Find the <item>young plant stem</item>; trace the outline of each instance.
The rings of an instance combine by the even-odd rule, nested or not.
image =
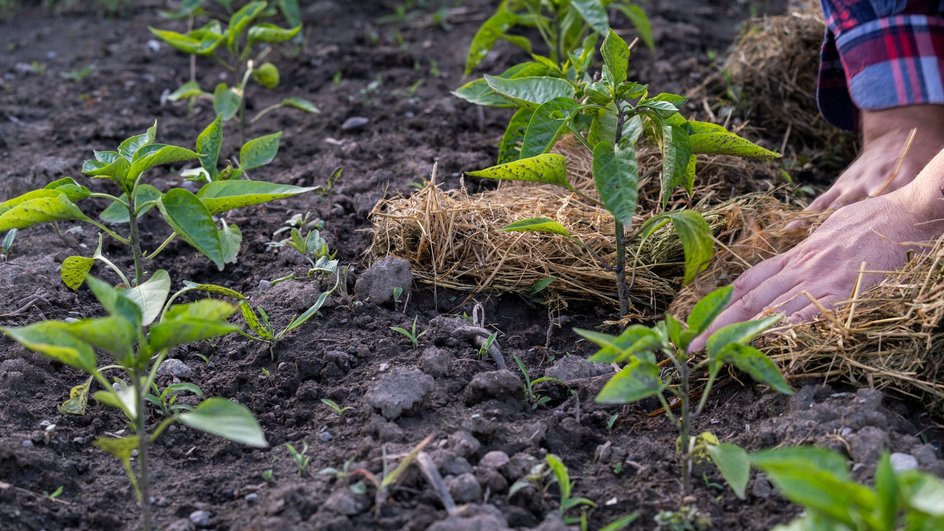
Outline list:
[[[138,437],[138,456],[140,501],[144,531],[151,531],[152,527],[151,505],[150,501],[151,495],[148,464],[148,452],[149,438],[146,432],[146,404],[145,397],[147,393],[147,388],[142,386],[142,373],[136,368],[133,372],[133,388],[137,402],[135,416],[135,431]]]
[[[627,314],[629,310],[629,305],[626,280],[625,261],[625,230],[622,222],[616,219],[615,226],[616,250],[616,265],[615,270],[617,278],[617,288],[620,307],[620,315],[621,317]],[[618,146],[622,139],[622,132],[624,123],[626,116],[618,100],[616,103],[618,109],[616,129],[614,141],[614,145]]]
[[[128,193],[128,203],[130,234],[130,244],[132,248],[132,253],[134,265],[135,280],[134,285],[137,286],[142,282],[143,274],[142,267],[143,255],[141,249],[140,243],[137,217],[135,211],[135,202],[133,193]]]
[[[691,492],[691,485],[690,424],[693,419],[690,410],[689,386],[690,368],[683,355],[678,358],[677,365],[681,388],[680,395],[681,404],[680,421],[680,452],[681,470],[683,489],[683,493],[686,497]]]

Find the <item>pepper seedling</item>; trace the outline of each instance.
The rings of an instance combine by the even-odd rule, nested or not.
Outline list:
[[[572,54],[561,69],[538,60],[514,66],[500,76],[486,76],[457,90],[456,95],[479,105],[517,108],[500,143],[498,165],[479,171],[465,172],[470,176],[502,180],[516,180],[557,186],[607,210],[613,216],[616,253],[614,268],[621,315],[629,310],[628,288],[626,282],[626,229],[632,226],[636,215],[640,169],[636,154],[638,142],[648,141],[659,147],[661,155],[661,209],[666,209],[673,193],[680,187],[691,196],[695,184],[697,154],[719,154],[772,159],[780,156],[729,131],[719,125],[685,119],[679,112],[688,98],[664,92],[650,98],[648,86],[628,80],[630,47],[611,30],[599,49],[605,63],[599,80],[587,73],[595,51],[596,36],[586,39],[582,49]],[[670,223],[680,238],[685,255],[684,282],[688,283],[706,267],[715,250],[710,228],[700,213],[692,208],[656,213],[641,230],[644,238],[663,225]],[[576,189],[568,179],[566,157],[549,152],[564,134],[570,134],[592,154],[592,171],[599,200]],[[541,232],[571,237],[565,226],[547,218],[530,218],[512,223],[506,230]]]
[[[154,28],[149,28],[152,33],[175,49],[195,57],[211,57],[229,71],[238,82],[234,87],[220,81],[211,93],[204,91],[196,80],[193,67],[190,79],[167,97],[173,101],[188,100],[192,102],[197,98],[211,98],[215,110],[226,122],[238,116],[240,131],[244,135],[246,123],[245,108],[246,90],[250,81],[266,89],[274,89],[280,84],[280,71],[272,62],[263,61],[271,50],[267,45],[287,42],[300,35],[302,28],[297,6],[281,1],[282,13],[293,27],[285,28],[261,21],[275,14],[263,0],[248,3],[230,16],[224,30],[223,22],[213,19],[203,26],[184,33]],[[315,105],[301,97],[289,97],[258,112],[250,122],[255,122],[266,114],[277,109],[288,107],[311,113],[320,112]],[[184,16],[194,15],[192,10]]]
[[[658,398],[666,415],[679,431],[678,449],[681,457],[681,477],[684,495],[689,495],[691,488],[692,451],[695,445],[690,433],[694,421],[702,412],[721,368],[730,364],[778,392],[789,395],[794,392],[772,360],[750,344],[755,337],[770,328],[783,317],[779,314],[752,321],[730,324],[714,332],[707,340],[707,360],[708,378],[695,408],[691,403],[692,392],[693,358],[688,349],[693,340],[705,332],[730,301],[734,287],[726,286],[711,292],[696,304],[685,324],[668,314],[654,326],[632,325],[616,336],[575,328],[576,333],[599,346],[599,350],[590,358],[592,362],[623,365],[622,369],[611,377],[596,397],[597,402],[607,404],[626,404],[652,397]],[[742,497],[748,478],[729,447],[709,443],[707,450],[722,473],[738,494]],[[675,379],[667,378],[656,358],[657,353],[665,356],[675,370]],[[679,410],[677,416],[665,396],[666,392],[675,397]],[[747,463],[746,453],[741,461]]]
[[[113,151],[94,151],[94,159],[84,161],[82,172],[93,178],[108,181],[120,190],[120,196],[93,191],[68,176],[0,204],[0,232],[21,229],[48,222],[79,221],[93,225],[120,244],[130,249],[133,262],[133,276],[129,277],[102,253],[102,239],[92,257],[71,256],[62,261],[61,276],[63,282],[72,289],[80,287],[97,260],[115,272],[125,286],[138,286],[143,280],[146,261],[154,258],[178,237],[209,259],[221,270],[236,259],[242,238],[238,227],[221,219],[219,228],[214,217],[231,210],[297,195],[314,189],[246,179],[248,172],[271,162],[278,150],[280,132],[254,139],[242,146],[236,168],[217,169],[222,139],[221,120],[218,116],[198,137],[195,151],[182,147],[156,143],[157,122],[143,134],[129,137]],[[188,161],[199,159],[206,184],[195,194],[184,188],[171,188],[163,193],[143,179],[155,167]],[[144,216],[155,207],[173,232],[151,253],[143,253],[141,230],[152,223]],[[106,199],[109,204],[99,215],[100,222],[86,214],[76,203],[93,198]],[[120,234],[107,225],[129,225],[126,235]]]
[[[91,395],[101,405],[120,410],[133,434],[121,437],[101,436],[94,442],[97,447],[118,459],[127,473],[141,508],[143,529],[151,530],[151,489],[149,448],[169,425],[179,422],[189,427],[254,447],[268,447],[267,441],[253,414],[244,406],[222,398],[207,398],[190,410],[171,405],[159,408],[164,419],[154,428],[149,425],[147,403],[160,366],[172,348],[237,332],[240,328],[226,321],[238,309],[233,305],[217,299],[204,299],[184,304],[172,304],[189,287],[168,298],[171,283],[169,274],[159,269],[148,281],[134,288],[117,289],[90,275],[85,281],[106,312],[107,316],[68,322],[48,320],[21,327],[0,327],[1,332],[28,349],[89,374],[103,389]],[[97,351],[105,353],[113,358],[114,364],[99,369]],[[117,371],[122,375],[111,381],[104,374],[109,371]],[[136,451],[137,472],[131,465]]]

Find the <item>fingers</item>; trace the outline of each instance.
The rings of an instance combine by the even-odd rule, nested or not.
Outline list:
[[[842,191],[835,186],[832,187],[814,200],[806,209],[809,211],[822,211],[828,209],[832,203],[842,195]]]
[[[842,298],[836,295],[829,295],[818,300],[819,305],[812,303],[810,300],[806,306],[799,310],[789,314],[788,321],[791,324],[798,324],[811,321],[821,313],[821,307],[832,310],[837,302],[839,302]]]

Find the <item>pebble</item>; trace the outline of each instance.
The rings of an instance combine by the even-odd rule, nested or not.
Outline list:
[[[896,452],[890,455],[890,459],[891,467],[897,472],[908,470],[918,469],[918,460],[913,455],[905,453]]]
[[[168,375],[185,380],[189,380],[193,378],[193,370],[185,363],[177,359],[169,358],[164,361],[160,366],[158,370],[158,375]]]
[[[470,503],[479,500],[482,495],[482,491],[477,479],[472,473],[465,473],[454,477],[445,479],[450,492],[457,503]]]
[[[509,456],[504,451],[491,451],[486,453],[479,462],[479,466],[487,468],[496,469],[503,467],[510,462]]]
[[[32,441],[28,439],[26,440],[22,440],[20,444],[22,447],[27,448],[32,448],[34,445]]]
[[[190,521],[196,526],[201,528],[205,528],[210,527],[211,523],[212,514],[208,511],[204,510],[199,510],[192,512],[189,516]]]
[[[354,116],[345,120],[340,128],[344,131],[350,131],[360,129],[364,127],[369,123],[369,119],[365,117],[358,116]]]
[[[258,494],[256,493],[250,493],[245,496],[244,499],[246,502],[252,504],[257,502],[258,500]]]
[[[325,432],[321,432],[319,435],[319,440],[322,442],[330,442],[334,438],[332,434],[330,432],[326,431]]]

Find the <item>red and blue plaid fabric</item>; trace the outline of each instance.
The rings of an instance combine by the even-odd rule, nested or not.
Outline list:
[[[827,29],[821,51],[817,101],[822,114],[832,124],[847,129],[855,129],[858,124],[858,110],[878,110],[916,104],[944,104],[944,0],[821,0],[826,20]]]

